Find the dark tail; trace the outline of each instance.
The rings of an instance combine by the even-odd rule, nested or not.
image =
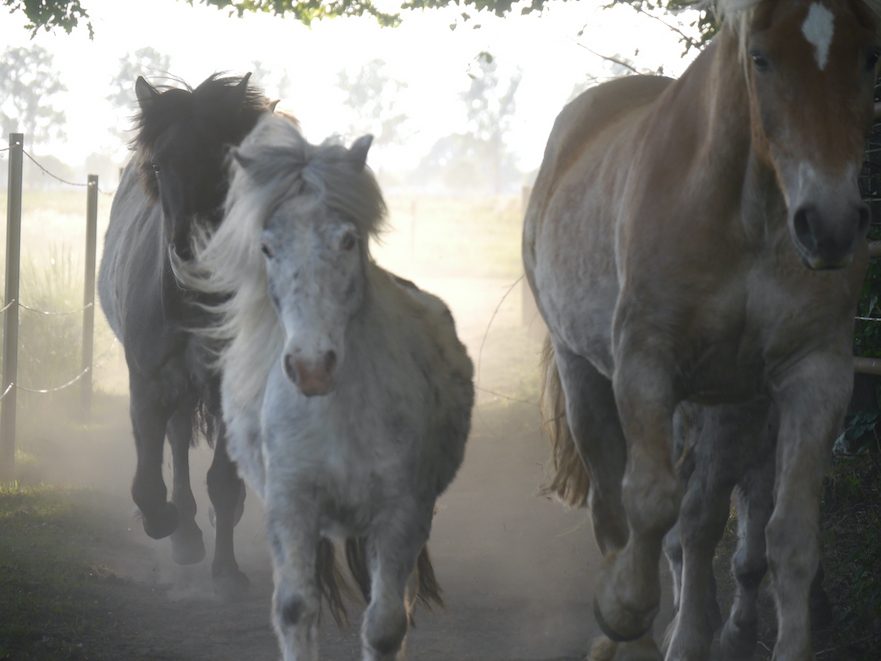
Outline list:
[[[326,538],[321,538],[316,549],[316,578],[322,598],[327,604],[332,616],[339,627],[347,626],[348,622],[347,610],[344,602],[344,598],[354,601],[358,600],[357,595],[350,585],[335,558],[335,548],[333,542]]]
[[[417,577],[417,598],[428,610],[433,611],[435,607],[443,609],[444,605],[441,588],[436,578],[427,547],[425,545],[418,556],[416,567]],[[360,590],[365,602],[369,603],[371,596],[371,582],[367,559],[365,538],[360,537],[346,539],[346,557],[350,571]]]

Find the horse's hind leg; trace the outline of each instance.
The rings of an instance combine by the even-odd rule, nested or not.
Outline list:
[[[556,347],[555,354],[561,383],[566,399],[566,418],[569,430],[590,477],[590,489],[588,498],[596,541],[604,555],[625,545],[627,538],[626,518],[621,501],[621,481],[626,461],[626,446],[617,413],[611,382],[599,372],[588,360],[561,347]],[[661,655],[650,632],[631,642],[615,642],[604,636],[596,640],[588,657],[593,661],[660,661]]]
[[[179,564],[185,565],[199,563],[205,557],[205,548],[202,537],[202,533],[195,521],[196,510],[196,502],[191,489],[189,463],[189,453],[192,440],[194,401],[189,400],[177,409],[167,425],[168,438],[172,449],[173,467],[173,482],[172,501],[177,509],[179,517],[178,527],[171,536],[173,560]]]
[[[720,642],[723,658],[727,661],[743,661],[751,658],[757,642],[758,613],[757,604],[759,587],[768,567],[765,542],[765,529],[773,509],[773,487],[775,476],[775,465],[772,448],[766,459],[760,462],[744,476],[738,486],[736,502],[738,521],[738,544],[732,559],[732,571],[736,584],[735,596],[731,611],[722,631]]]
[[[694,470],[690,477],[680,508],[679,531],[682,549],[682,575],[679,608],[665,657],[670,661],[695,661],[708,659],[714,630],[719,622],[713,573],[713,556],[729,516],[730,493],[742,471],[739,455],[749,453],[751,439],[761,433],[767,417],[767,404],[760,402],[739,406],[693,407],[694,428],[692,452],[696,454]]]
[[[155,540],[170,536],[178,526],[178,514],[175,506],[167,501],[167,490],[162,473],[163,455],[167,423],[173,412],[173,408],[163,403],[158,383],[130,371],[130,410],[137,455],[137,465],[131,491],[134,502],[141,512],[145,532]]]
[[[627,540],[627,525],[621,498],[621,482],[626,461],[626,445],[621,428],[611,383],[588,360],[562,347],[555,346],[556,361],[566,401],[566,419],[573,439],[590,477],[589,503],[596,542],[604,555],[623,546]]]
[[[245,495],[244,483],[238,475],[235,463],[229,458],[226,448],[226,428],[221,422],[216,441],[214,457],[207,476],[208,491],[215,513],[215,530],[216,538],[214,559],[212,565],[212,576],[216,593],[223,598],[232,599],[240,597],[248,590],[249,584],[247,576],[239,570],[234,551],[234,527],[241,517]]]
[[[627,442],[627,463],[620,489],[628,530],[625,547],[607,555],[597,581],[594,610],[597,623],[606,635],[614,640],[627,641],[642,637],[649,631],[659,608],[661,592],[659,562],[664,537],[678,517],[682,488],[671,463],[672,421],[676,401],[669,375],[672,371],[657,363],[658,357],[652,349],[623,346],[616,347],[617,364],[613,384],[620,422]],[[624,337],[628,341],[643,334],[635,332]]]

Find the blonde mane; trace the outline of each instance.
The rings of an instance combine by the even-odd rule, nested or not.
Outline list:
[[[313,146],[302,135],[297,124],[288,117],[276,114],[263,117],[253,131],[231,155],[231,182],[223,221],[213,235],[203,231],[194,238],[194,259],[188,264],[175,259],[175,272],[183,285],[218,297],[224,301],[208,308],[219,318],[219,323],[198,331],[209,340],[222,348],[218,363],[224,374],[224,384],[235,384],[233,388],[224,388],[224,407],[232,406],[238,412],[261,404],[268,371],[281,353],[284,335],[267,293],[267,278],[259,237],[275,209],[285,200],[302,196],[311,204],[328,206],[355,223],[366,237],[378,235],[383,227],[386,209],[377,182],[368,168],[354,168],[349,150],[335,137]]]

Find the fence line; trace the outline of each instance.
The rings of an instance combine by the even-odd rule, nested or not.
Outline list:
[[[71,386],[88,374],[92,373],[106,362],[112,354],[118,340],[114,337],[110,347],[101,359],[95,364],[82,370],[68,382],[57,387],[45,389],[33,389],[13,383],[9,384],[5,392],[0,395],[0,402],[13,387],[17,390],[35,394],[48,394],[61,391]]]
[[[70,182],[50,172],[23,148],[24,136],[18,132],[9,135],[9,147],[0,150],[10,153],[7,206],[6,278],[6,292],[5,305],[0,311],[4,316],[3,391],[0,395],[0,480],[11,480],[14,476],[17,391],[44,394],[61,391],[81,381],[81,409],[84,417],[88,420],[91,404],[92,376],[94,369],[104,363],[115,349],[116,339],[97,365],[93,364],[96,247],[97,239],[97,210],[98,176],[89,174],[87,184]],[[76,310],[57,312],[41,310],[21,303],[19,294],[23,168],[24,155],[45,174],[66,185],[87,189],[86,230],[86,266],[83,307]],[[82,363],[80,372],[71,380],[57,387],[44,389],[28,388],[18,384],[18,330],[19,312],[22,308],[31,312],[48,316],[58,316],[83,313]]]
[[[45,174],[68,186],[87,188],[93,186],[97,187],[99,193],[107,196],[111,196],[115,195],[115,191],[109,191],[101,190],[97,185],[97,177],[94,183],[90,181],[85,183],[68,181],[46,169],[42,164],[37,161],[35,157],[25,150],[22,150],[23,155],[25,156]],[[10,147],[0,148],[0,153],[6,152],[10,151]]]

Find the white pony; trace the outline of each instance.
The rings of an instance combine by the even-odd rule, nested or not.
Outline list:
[[[225,346],[221,353],[223,412],[230,434],[229,450],[244,476],[265,502],[275,581],[272,617],[285,661],[317,660],[317,627],[323,586],[319,585],[322,539],[345,537],[350,557],[361,553],[367,578],[358,579],[369,602],[362,624],[363,660],[392,661],[402,648],[417,590],[433,582],[425,549],[436,499],[451,482],[462,460],[474,400],[473,365],[456,334],[452,317],[444,302],[379,268],[370,257],[367,241],[380,230],[385,208],[378,185],[365,163],[372,137],[362,137],[348,149],[331,139],[318,146],[307,143],[295,123],[284,117],[266,116],[233,154],[231,183],[224,222],[213,236],[203,238],[197,249],[197,269],[178,266],[178,276],[188,285],[225,298],[216,308],[224,322],[211,334]],[[431,580],[417,579],[417,558]]]

